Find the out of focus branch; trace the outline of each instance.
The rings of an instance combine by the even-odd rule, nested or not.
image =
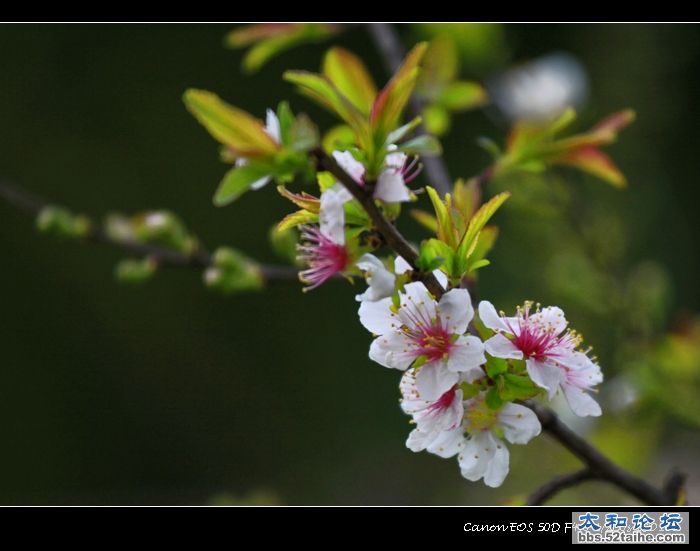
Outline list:
[[[393,75],[401,64],[406,54],[405,49],[402,44],[396,30],[391,24],[383,23],[368,23],[366,27],[376,46],[388,72]],[[446,164],[441,156],[423,156],[421,160],[425,168],[426,174],[431,185],[442,195],[451,191],[452,183]],[[424,105],[420,99],[413,95],[410,102],[409,108],[413,116],[422,116]],[[419,132],[428,133],[424,126],[419,125]]]
[[[593,471],[587,468],[571,473],[555,477],[544,484],[531,493],[527,500],[527,505],[542,505],[561,491],[579,484],[586,481],[598,478]]]
[[[533,493],[527,501],[531,504],[542,503],[564,488],[572,487],[585,480],[596,479],[602,480],[614,485],[632,495],[647,505],[673,505],[677,504],[685,477],[682,473],[672,472],[663,487],[659,488],[625,470],[611,461],[597,449],[566,426],[552,410],[532,402],[525,404],[534,411],[545,431],[584,463],[588,468],[578,472],[553,479]]]
[[[211,253],[199,247],[190,253],[186,254],[176,250],[136,241],[116,240],[111,237],[99,226],[92,223],[85,238],[91,241],[110,245],[120,249],[134,256],[151,258],[160,266],[200,268],[207,268],[213,264],[213,259]],[[0,198],[10,205],[18,210],[35,217],[46,207],[52,204],[4,180],[0,180]],[[259,268],[266,281],[291,281],[297,279],[297,272],[292,267],[260,264]]]

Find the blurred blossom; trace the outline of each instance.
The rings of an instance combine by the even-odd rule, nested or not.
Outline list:
[[[639,401],[639,393],[637,389],[630,379],[624,375],[620,375],[609,381],[604,388],[604,401],[607,407],[612,411],[616,413],[622,412]]]
[[[566,53],[554,53],[510,69],[493,79],[489,85],[490,94],[496,106],[510,121],[523,120],[541,121],[555,117],[569,107],[578,107],[584,103],[588,89],[588,80],[585,70],[576,58]]]

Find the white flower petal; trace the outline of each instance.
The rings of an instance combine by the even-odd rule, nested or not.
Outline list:
[[[529,316],[531,322],[544,327],[549,331],[558,335],[566,329],[567,323],[564,313],[559,307],[547,307]]]
[[[591,416],[600,416],[602,413],[600,406],[590,395],[580,388],[564,383],[562,386],[566,399],[573,412],[580,417]]]
[[[399,316],[403,322],[410,327],[414,326],[413,319],[417,316],[426,323],[435,318],[436,314],[436,303],[434,299],[430,294],[424,284],[420,282],[413,282],[404,285],[404,291],[401,295]]]
[[[582,352],[575,351],[562,353],[557,356],[557,362],[569,369],[566,375],[566,380],[580,388],[590,388],[602,382],[603,380],[603,375],[599,365]]]
[[[257,180],[253,182],[250,186],[251,189],[255,191],[261,189],[267,185],[271,180],[271,176],[264,176],[264,177]]]
[[[271,109],[267,109],[266,114],[266,124],[265,129],[267,133],[276,143],[281,144],[281,137],[280,122],[275,112]]]
[[[321,233],[335,243],[342,246],[345,242],[345,221],[344,202],[342,196],[332,188],[325,191],[321,194],[320,202],[319,223]]]
[[[498,439],[494,439],[496,448],[494,454],[487,467],[484,477],[484,482],[487,486],[495,488],[501,486],[509,471],[509,452],[506,446]]]
[[[479,317],[486,327],[493,330],[498,330],[510,332],[511,330],[506,324],[503,319],[498,313],[492,303],[488,301],[481,301],[478,307]]]
[[[412,268],[408,262],[401,256],[397,256],[394,262],[394,270],[396,274],[400,275],[412,270]]]
[[[414,370],[407,370],[402,376],[400,381],[399,388],[402,396],[401,403],[401,407],[404,412],[410,415],[412,415],[428,407],[430,403],[420,399],[415,384],[415,375]]]
[[[484,345],[478,337],[469,335],[467,336],[461,336],[453,345],[449,352],[449,356],[447,362],[447,368],[451,371],[464,373],[466,382],[471,382],[483,376],[484,373],[480,366],[486,363],[486,359],[484,355]]]
[[[382,335],[392,332],[400,323],[397,319],[395,314],[391,311],[391,299],[387,298],[374,302],[365,301],[361,303],[359,310],[360,321],[367,330],[376,335]]]
[[[394,271],[398,276],[412,270],[413,269],[407,261],[401,256],[397,256],[394,262]],[[444,272],[438,269],[433,271],[433,274],[443,288],[444,289],[448,289],[448,279]]]
[[[376,183],[373,195],[376,198],[389,203],[394,203],[410,201],[410,194],[402,175],[393,169],[385,169],[380,174]]]
[[[416,357],[411,352],[411,343],[407,340],[403,334],[395,332],[389,332],[377,337],[371,344],[369,354],[370,359],[385,367],[397,369],[404,371],[412,364]]]
[[[527,371],[532,381],[538,386],[548,391],[548,396],[550,400],[554,397],[562,380],[562,370],[555,365],[530,358],[526,360]]]
[[[466,443],[458,458],[462,476],[470,480],[475,481],[484,478],[484,482],[491,487],[500,486],[508,472],[509,455],[507,449],[501,440],[494,437],[490,431],[486,430],[473,435]]]
[[[421,399],[429,401],[434,401],[441,397],[444,393],[453,387],[458,382],[459,378],[458,374],[447,369],[444,363],[440,361],[434,361],[421,366],[416,376],[416,386]]]
[[[356,263],[357,267],[364,272],[368,285],[368,289],[362,294],[356,296],[356,300],[361,302],[365,300],[374,301],[389,297],[393,294],[395,285],[396,278],[384,265],[381,261],[372,254],[366,253],[360,257]]]
[[[347,173],[358,183],[362,183],[364,178],[365,170],[364,165],[355,159],[349,151],[335,151],[333,153],[333,157],[343,170]]]
[[[439,269],[433,270],[433,274],[443,289],[447,289],[448,287],[448,278],[446,274]],[[473,318],[473,314],[472,312],[472,316]]]
[[[492,356],[507,359],[523,359],[523,353],[516,347],[514,343],[503,335],[499,333],[484,342],[485,350]]]
[[[459,426],[451,430],[440,431],[433,434],[433,437],[426,447],[427,451],[443,458],[447,458],[452,457],[464,449],[466,441],[462,428]]]
[[[399,169],[403,168],[408,158],[407,155],[401,152],[389,153],[385,158],[385,166],[394,168]]]
[[[415,452],[419,452],[425,450],[428,444],[430,435],[422,432],[418,429],[414,429],[409,435],[405,445],[412,451]]]
[[[512,443],[517,444],[524,444],[541,433],[541,425],[535,413],[530,409],[524,406],[512,403],[508,403],[498,412],[498,421],[503,430],[506,439]]]
[[[463,334],[467,329],[469,322],[472,320],[474,313],[469,293],[466,289],[453,289],[443,294],[438,304],[437,311],[443,326],[447,329],[450,334]]]

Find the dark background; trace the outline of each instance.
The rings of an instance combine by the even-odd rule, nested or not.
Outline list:
[[[406,504],[499,503],[576,464],[544,437],[525,448],[511,446],[511,475],[498,492],[463,480],[454,461],[409,452],[403,445],[410,426],[397,406],[398,375],[372,364],[366,357],[370,339],[356,319],[355,289],[335,283],[304,295],[296,282],[277,284],[260,293],[223,298],[204,289],[197,272],[171,269],[142,287],[120,286],[111,275],[120,253],[102,246],[58,241],[37,235],[31,220],[0,202],[0,504],[79,504],[244,502],[300,504]],[[215,144],[184,109],[180,95],[188,87],[206,88],[258,115],[284,98],[326,127],[333,120],[296,95],[279,77],[286,68],[318,69],[325,46],[304,46],[282,55],[251,77],[239,73],[242,52],[223,49],[222,38],[230,26],[202,25],[0,25],[0,175],[54,201],[94,216],[162,207],[178,212],[206,245],[231,244],[262,260],[275,261],[267,240],[268,228],[290,210],[271,188],[245,196],[236,206],[216,210],[210,198],[225,168],[218,162]],[[624,229],[623,266],[651,260],[668,283],[667,327],[700,309],[697,134],[700,121],[700,34],[696,26],[586,25],[504,26],[502,59],[464,69],[465,76],[482,77],[504,64],[562,50],[575,54],[589,71],[592,97],[583,114],[584,123],[631,105],[640,118],[610,151],[631,182],[623,193],[592,179],[574,175],[569,185],[584,222],[602,211]],[[513,209],[502,214],[503,234],[479,291],[506,309],[528,297],[560,304],[600,351],[602,366],[615,365],[614,326],[540,283],[551,259],[536,236],[547,223]],[[689,468],[697,462],[696,426],[665,421],[652,438],[607,440],[623,448],[619,460],[656,480],[673,463]],[[482,112],[456,116],[452,133],[443,140],[453,174],[467,176],[479,171],[489,159],[473,142],[482,133],[501,140],[505,131]],[[386,78],[365,32],[358,28],[334,40],[363,56],[380,83]],[[602,485],[593,484],[577,493],[564,494],[563,502],[630,501]],[[595,280],[585,292],[589,303],[606,301],[606,281]],[[416,30],[403,28],[407,43],[416,39]],[[409,234],[419,238],[418,229],[406,221]]]

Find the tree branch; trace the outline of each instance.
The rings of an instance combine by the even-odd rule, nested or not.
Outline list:
[[[369,23],[365,26],[371,36],[388,72],[393,75],[401,64],[406,54],[405,50],[395,29],[391,24],[383,23]],[[428,178],[432,186],[442,195],[451,191],[452,183],[446,164],[441,156],[423,156],[422,161]],[[413,116],[422,116],[424,103],[413,94],[410,101],[409,108]],[[420,124],[419,131],[427,134],[425,127]]]
[[[577,485],[585,481],[599,478],[593,471],[587,468],[578,471],[556,477],[547,482],[531,493],[527,500],[527,505],[541,505],[553,497],[558,493],[563,490]]]
[[[545,431],[578,458],[587,466],[588,476],[575,482],[565,480],[569,483],[561,488],[572,486],[585,479],[595,478],[607,481],[634,496],[645,504],[652,505],[675,505],[684,479],[682,475],[674,473],[662,489],[658,488],[618,466],[564,424],[552,410],[533,402],[525,404],[534,411]],[[557,478],[549,483],[554,490],[551,495],[557,492]],[[558,481],[560,485],[565,477],[560,477]],[[583,476],[583,471],[579,471],[579,477]],[[543,487],[538,492],[549,488]]]
[[[401,256],[410,264],[419,280],[423,282],[430,292],[438,299],[442,296],[445,290],[432,273],[421,271],[416,264],[419,255],[392,223],[385,217],[366,188],[358,184],[331,156],[327,155],[323,149],[317,148],[311,153],[316,160],[318,169],[327,171],[334,175],[343,186],[354,196],[369,215],[376,229],[384,239],[387,245],[396,253]]]
[[[91,224],[85,239],[98,243],[106,244],[120,249],[134,256],[153,258],[159,266],[200,268],[204,269],[212,265],[213,261],[212,255],[204,249],[199,248],[188,254],[167,248],[135,241],[116,240],[105,233],[101,227]],[[16,209],[36,217],[46,207],[52,204],[11,184],[4,180],[0,180],[0,198]],[[297,272],[293,267],[260,264],[259,268],[265,281],[290,281],[297,280]]]

